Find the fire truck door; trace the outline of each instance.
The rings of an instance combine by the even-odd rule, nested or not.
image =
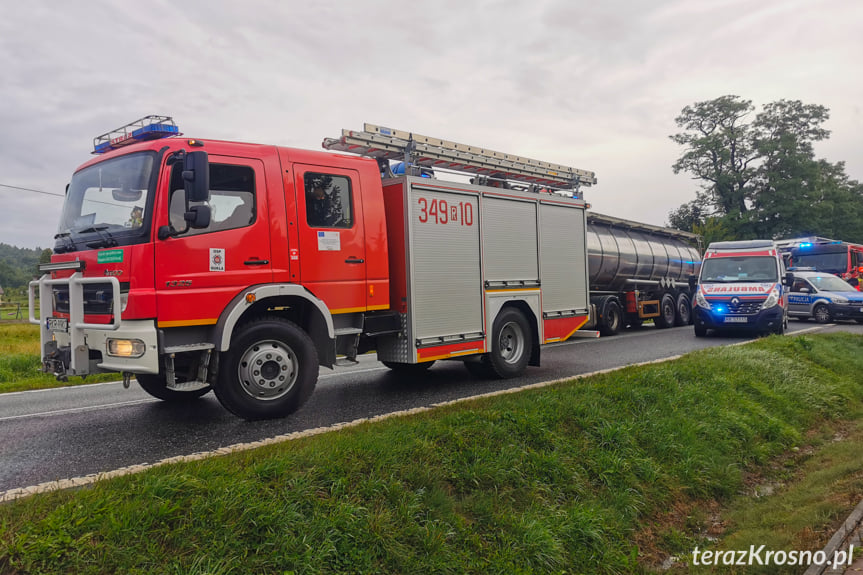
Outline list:
[[[208,228],[196,229],[156,242],[155,253],[156,292],[160,327],[174,327],[215,324],[220,313],[241,290],[248,286],[272,281],[270,246],[263,163],[258,160],[210,155],[210,199],[205,203],[211,207],[211,220]],[[165,198],[157,217],[161,225],[171,224],[177,231],[185,228],[183,214],[185,209],[181,162],[164,168],[160,198]]]
[[[325,303],[333,314],[366,311],[366,253],[361,184],[356,171],[325,166],[295,165],[294,171],[299,227],[300,269],[301,283]]]

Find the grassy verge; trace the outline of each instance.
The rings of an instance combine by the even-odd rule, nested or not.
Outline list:
[[[747,493],[736,498],[724,509],[714,514],[702,527],[701,533],[712,531],[718,538],[713,544],[697,534],[690,538],[686,559],[691,560],[694,544],[702,550],[711,550],[722,553],[731,550],[747,550],[752,545],[775,551],[803,551],[820,549],[863,497],[863,465],[859,459],[863,447],[863,411],[853,413],[854,420],[811,433],[806,448],[793,451],[747,482]],[[690,567],[674,572],[705,573],[713,572],[757,574],[799,573],[804,570],[797,566],[782,567],[775,565],[694,569]],[[839,550],[847,552],[847,546]]]
[[[848,334],[763,339],[751,345],[704,350],[670,363],[639,367],[548,388],[480,400],[215,459],[163,467],[75,491],[46,494],[0,506],[0,573],[83,573],[378,573],[628,573],[640,570],[649,551],[674,545],[672,531],[648,526],[667,523],[668,510],[729,500],[744,488],[746,473],[769,468],[779,455],[806,443],[809,431],[850,416],[863,406],[863,338]]]
[[[39,327],[28,323],[2,323],[0,327],[0,393],[6,392],[48,388],[76,384],[118,380],[118,374],[103,374],[90,377],[85,381],[78,377],[71,377],[68,382],[59,382],[51,375],[40,372]]]

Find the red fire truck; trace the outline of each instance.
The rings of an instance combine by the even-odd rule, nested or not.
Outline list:
[[[540,345],[567,339],[588,320],[589,309],[584,202],[577,190],[595,182],[594,173],[371,125],[324,141],[324,148],[353,154],[303,150],[264,145],[182,138],[170,117],[150,116],[95,139],[96,157],[77,169],[68,188],[52,260],[30,289],[30,320],[41,325],[43,369],[62,378],[101,372],[121,372],[127,386],[133,374],[147,393],[169,402],[197,398],[212,389],[225,408],[245,419],[282,417],[298,409],[314,390],[320,365],[332,367],[373,348],[390,369],[408,374],[427,369],[435,360],[458,359],[474,374],[502,378],[518,376],[528,365],[540,365]],[[463,182],[444,181],[436,176],[448,171],[460,172]],[[390,160],[404,161],[405,175],[393,175]],[[38,292],[42,319],[34,317]]]
[[[789,267],[799,268],[808,268],[813,270],[835,274],[860,290],[862,287],[859,279],[863,276],[863,245],[816,236],[784,240],[776,242],[786,259]]]

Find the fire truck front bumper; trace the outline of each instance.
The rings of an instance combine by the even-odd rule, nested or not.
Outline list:
[[[123,320],[117,330],[82,329],[79,339],[84,341],[73,348],[71,334],[67,331],[51,331],[53,338],[43,345],[43,371],[62,378],[71,375],[81,376],[95,373],[120,372],[158,374],[159,370],[158,338],[154,320]]]

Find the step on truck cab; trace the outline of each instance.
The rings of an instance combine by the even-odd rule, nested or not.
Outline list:
[[[783,334],[787,326],[788,311],[787,291],[793,280],[792,273],[786,272],[781,254],[772,240],[752,240],[746,241],[713,242],[707,248],[697,280],[693,277],[691,281],[695,284],[694,325],[695,336],[704,337],[709,330],[741,329],[763,333]]]
[[[325,152],[253,144],[181,138],[171,118],[152,116],[100,136],[94,141],[96,156],[76,171],[68,188],[51,264],[43,266],[44,275],[30,286],[30,321],[40,325],[43,369],[61,378],[119,371],[127,386],[133,374],[145,391],[165,401],[188,401],[213,390],[226,409],[246,419],[284,417],[302,406],[314,389],[320,368],[355,362],[358,354],[374,349],[386,366],[408,377],[441,360],[462,360],[471,372],[486,377],[513,377],[539,362],[541,345],[566,339],[587,322],[589,312],[584,203],[578,187],[595,183],[594,173],[371,125],[324,140]],[[462,182],[438,179],[444,168],[462,173]],[[390,160],[404,162],[403,175],[392,174]]]

